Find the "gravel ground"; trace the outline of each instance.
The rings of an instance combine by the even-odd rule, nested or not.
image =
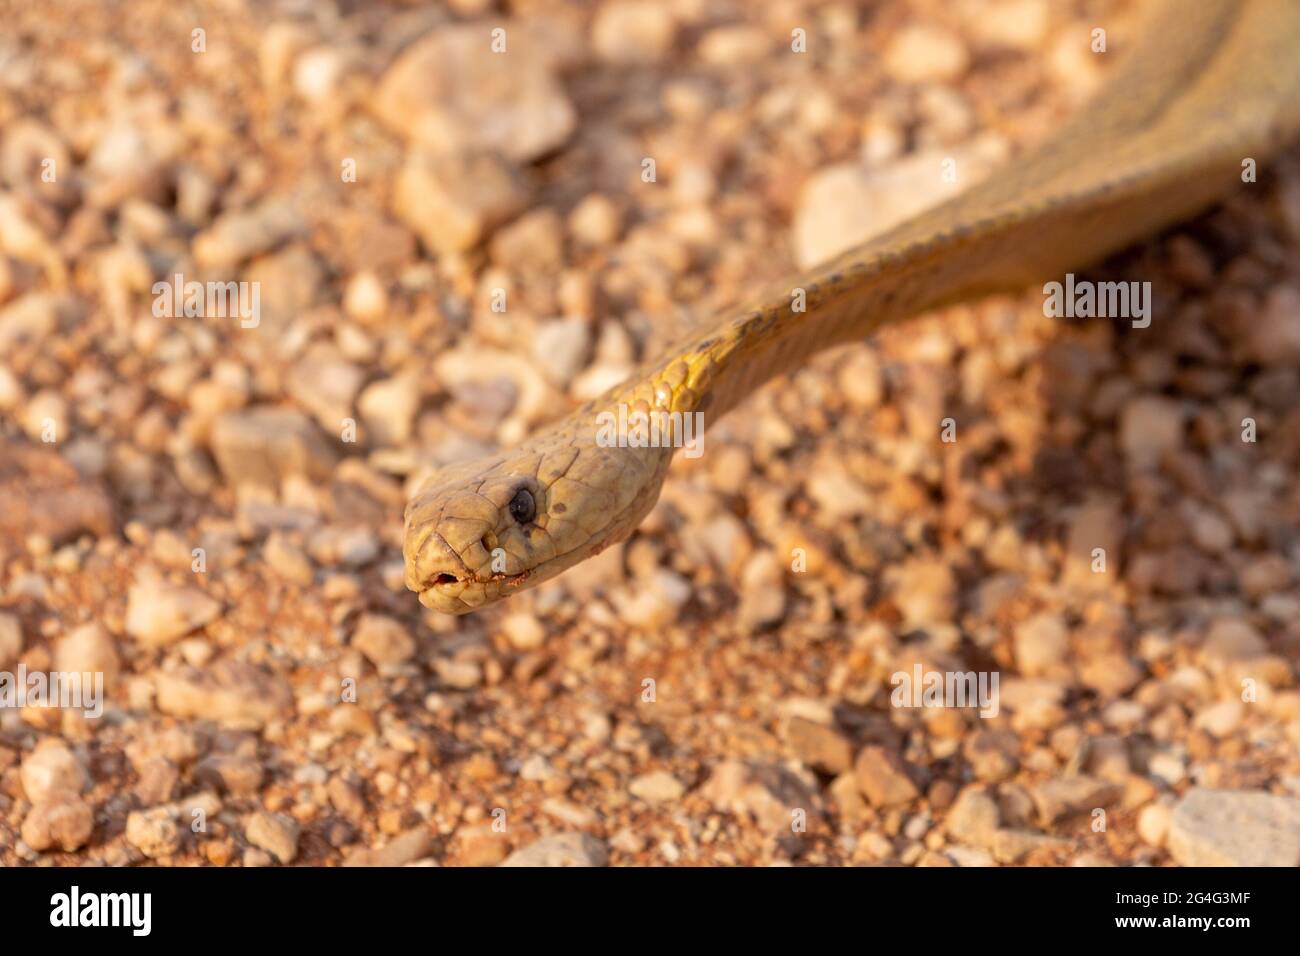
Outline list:
[[[1089,271],[1090,278],[1152,282],[1153,325],[1045,318],[1038,289],[928,316],[776,381],[710,432],[703,458],[676,460],[661,502],[633,539],[546,586],[464,619],[427,613],[402,585],[401,514],[407,491],[434,466],[506,444],[615,382],[684,329],[748,298],[766,281],[858,241],[1009,161],[1078,105],[1109,68],[1089,43],[1100,25],[1120,48],[1140,4],[1123,0],[883,0],[864,4],[721,0],[396,3],[1,3],[0,72],[0,671],[103,674],[104,709],[0,708],[0,864],[53,865],[669,864],[1122,865],[1300,864],[1300,167],[1294,155],[1268,167],[1223,208]],[[997,712],[891,704],[893,674],[996,674]],[[248,282],[247,309],[184,311],[184,282]],[[944,158],[956,160],[956,186],[934,175]]]

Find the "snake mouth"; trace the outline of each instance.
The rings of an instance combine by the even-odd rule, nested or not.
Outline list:
[[[459,585],[480,584],[499,584],[509,588],[531,576],[531,571],[526,571],[514,574],[495,573],[485,579],[476,576],[462,577],[445,571],[437,573],[427,580],[421,590],[429,590]]]
[[[524,586],[526,581],[533,576],[530,570],[511,575],[498,572],[485,579],[472,575],[459,576],[449,571],[439,571],[424,580],[418,590],[420,603],[429,608],[454,615],[464,614],[493,601],[507,593]]]

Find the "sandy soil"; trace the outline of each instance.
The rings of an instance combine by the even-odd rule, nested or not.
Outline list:
[[[1300,477],[1300,169],[1294,155],[1267,166],[1223,208],[1087,272],[1088,278],[1152,282],[1153,324],[1044,318],[1040,289],[927,316],[774,382],[709,433],[703,457],[675,462],[661,502],[632,540],[547,586],[463,619],[427,613],[402,585],[401,510],[410,487],[436,465],[508,443],[619,379],[691,324],[711,320],[764,285],[937,199],[939,162],[955,158],[960,183],[992,173],[1081,103],[1130,34],[1139,3],[1029,0],[545,2],[355,3],[53,0],[4,6],[0,54],[0,672],[103,674],[103,714],[36,706],[0,708],[0,863],[259,866],[387,863],[1065,865],[1300,862]],[[893,705],[891,678],[918,668],[998,677],[997,711]],[[245,312],[184,314],[184,282],[246,282]],[[1105,55],[1090,49],[1096,27],[1115,39]]]

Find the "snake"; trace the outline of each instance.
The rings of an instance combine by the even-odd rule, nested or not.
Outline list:
[[[417,485],[406,504],[403,545],[406,584],[428,609],[462,615],[548,580],[631,535],[658,499],[670,463],[691,422],[714,423],[772,377],[796,370],[822,349],[862,340],[888,324],[963,301],[1024,288],[1089,264],[1205,210],[1251,179],[1243,170],[1272,158],[1300,135],[1300,0],[1163,0],[1147,7],[1133,43],[1120,51],[1101,88],[1049,135],[977,184],[681,337],[668,351],[640,366],[626,381],[553,422],[511,449],[445,466]],[[618,440],[610,440],[611,417],[634,426]]]

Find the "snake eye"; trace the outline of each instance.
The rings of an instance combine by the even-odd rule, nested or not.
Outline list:
[[[520,488],[511,499],[508,506],[511,515],[519,524],[526,524],[535,517],[535,501],[530,491],[526,488]]]

